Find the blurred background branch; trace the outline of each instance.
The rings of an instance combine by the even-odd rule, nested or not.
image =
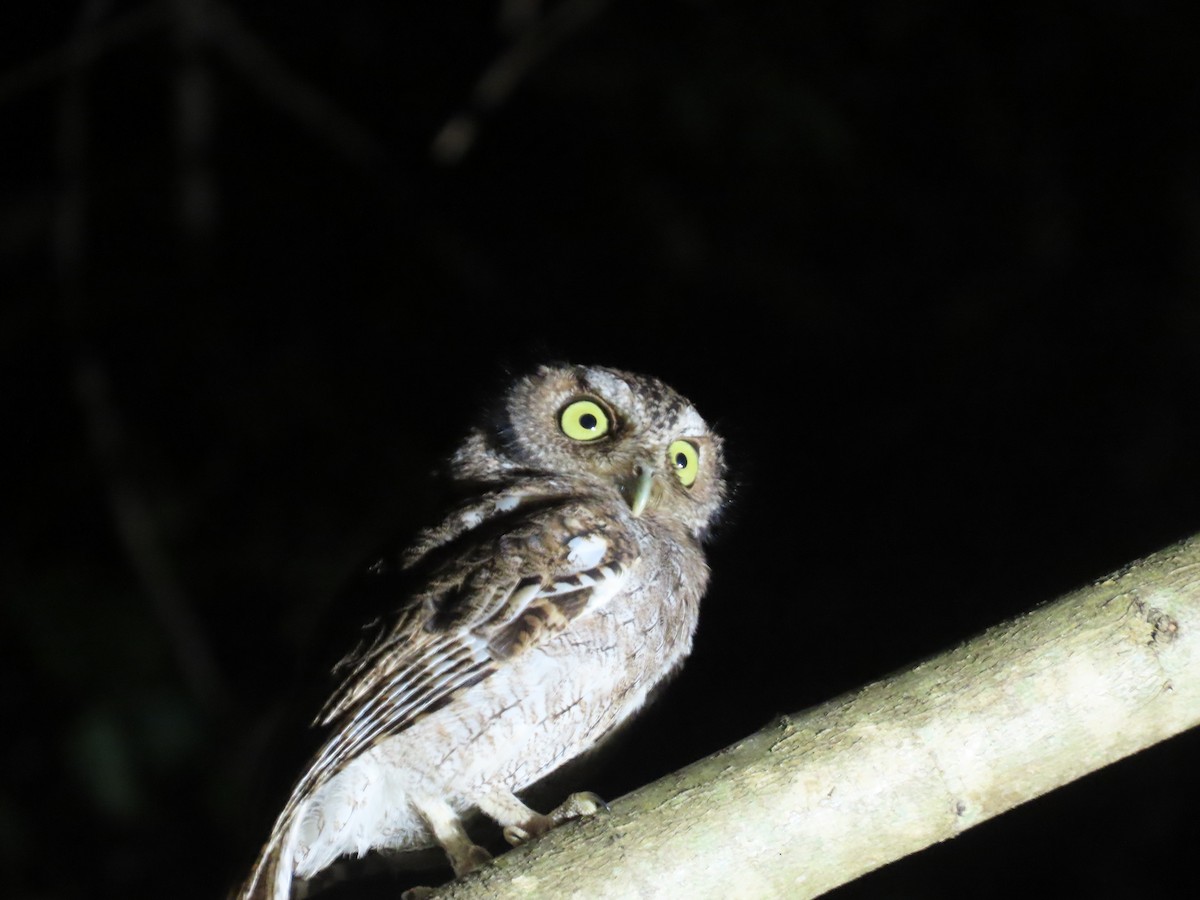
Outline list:
[[[0,105],[44,85],[58,80],[81,68],[92,64],[105,54],[117,50],[127,43],[137,40],[170,21],[172,0],[157,0],[157,2],[148,2],[106,23],[101,22],[103,15],[95,11],[111,5],[84,2],[79,19],[81,23],[93,19],[98,21],[94,27],[77,27],[75,34],[60,46],[9,71],[0,74]]]
[[[499,110],[533,68],[549,54],[558,50],[573,36],[599,16],[608,4],[606,0],[563,0],[547,11],[535,0],[502,0],[498,19],[502,31],[510,36],[510,44],[483,72],[472,91],[468,107],[450,118],[438,131],[430,147],[433,160],[444,165],[459,163],[475,141],[485,118]]]

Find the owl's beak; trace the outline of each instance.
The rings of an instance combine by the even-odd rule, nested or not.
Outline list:
[[[639,517],[645,509],[650,499],[652,493],[654,472],[653,467],[645,464],[639,464],[636,470],[636,479],[629,483],[627,498],[633,517]]]

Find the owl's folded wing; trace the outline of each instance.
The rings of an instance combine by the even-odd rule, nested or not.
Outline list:
[[[348,760],[454,700],[457,693],[473,686],[515,658],[567,629],[576,618],[603,604],[620,589],[637,557],[634,542],[610,521],[603,521],[581,504],[573,503],[529,515],[518,527],[474,541],[469,533],[460,540],[470,544],[433,573],[385,636],[343,663],[352,670],[317,721],[335,728],[293,796],[303,796],[333,774]]]

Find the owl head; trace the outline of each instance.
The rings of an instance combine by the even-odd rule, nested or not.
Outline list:
[[[451,461],[452,478],[473,481],[495,481],[522,474],[559,477],[580,491],[619,493],[633,515],[679,522],[699,540],[714,523],[726,495],[721,441],[687,400],[657,379],[608,368],[585,366],[545,366],[515,382],[485,424],[475,429]]]

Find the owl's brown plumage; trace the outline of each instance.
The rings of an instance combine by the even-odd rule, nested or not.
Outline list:
[[[721,443],[689,403],[659,381],[602,367],[545,367],[513,384],[494,416],[474,430],[451,460],[451,474],[472,496],[420,536],[399,563],[418,587],[397,599],[398,611],[377,638],[338,665],[345,678],[317,719],[331,734],[295,787],[238,898],[290,899],[294,878],[310,879],[340,856],[376,849],[407,850],[440,844],[459,875],[488,859],[464,832],[460,817],[476,808],[500,824],[514,844],[540,833],[578,810],[569,806],[547,816],[532,811],[515,795],[593,746],[642,705],[649,691],[680,665],[690,649],[708,573],[700,544],[725,500]]]

